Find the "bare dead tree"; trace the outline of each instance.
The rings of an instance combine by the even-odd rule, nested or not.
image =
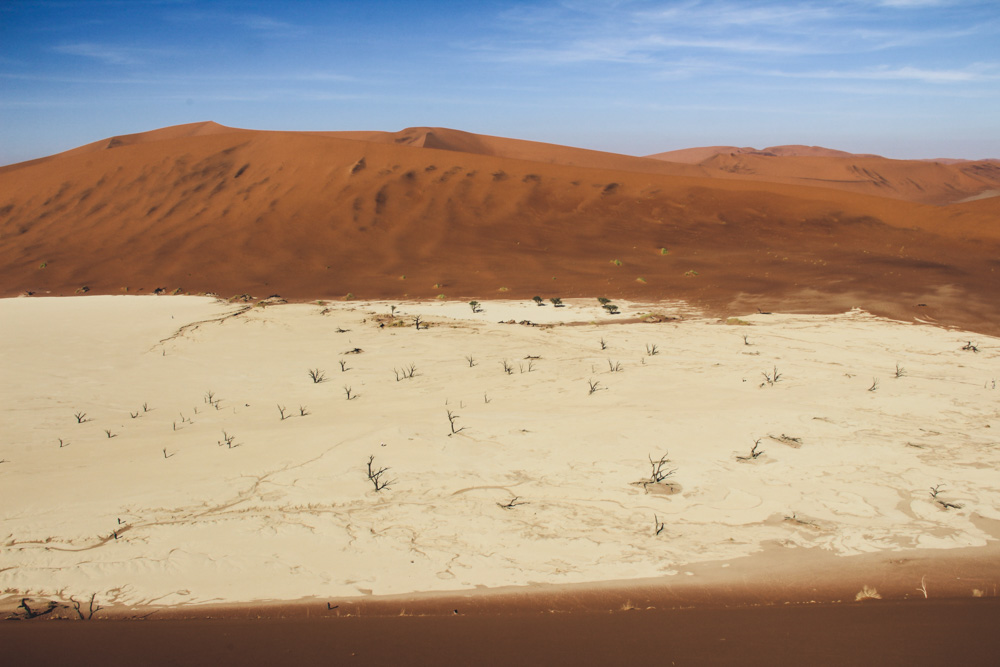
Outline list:
[[[299,410],[300,416],[306,416],[310,414],[311,414],[305,406],[304,406],[299,405]]]
[[[91,620],[96,612],[103,608],[101,606],[96,604],[96,592],[90,597],[89,606],[86,616],[81,608],[81,603],[72,596],[69,598],[80,620]]]
[[[19,606],[17,607],[25,610],[25,618],[30,619],[39,617],[51,613],[59,604],[54,601],[48,601],[45,609],[40,610],[38,609],[32,609],[28,604],[28,598],[22,598]]]
[[[658,535],[662,533],[665,527],[664,523],[659,521],[658,516],[654,514],[654,521],[655,535]]]
[[[513,368],[506,359],[501,362],[503,367],[504,372],[509,375],[512,374]]]
[[[620,362],[616,362],[612,363],[613,362],[608,358],[608,363],[610,372],[620,372],[622,369]]]
[[[375,491],[379,492],[395,482],[384,478],[385,473],[390,469],[386,467],[381,467],[377,470],[373,469],[374,455],[370,455],[367,465],[367,477],[373,484]]]
[[[404,367],[402,370],[394,369],[395,376],[397,382],[403,379],[408,379],[414,377],[416,369],[415,364],[411,364],[407,367]]]
[[[605,350],[607,346],[607,344],[604,338],[602,337],[599,341],[600,346],[601,350]]]
[[[82,412],[78,412],[74,414],[78,424],[79,423],[84,423],[91,420],[87,418],[86,413]]]
[[[415,327],[418,330],[422,329],[421,328],[422,320],[421,316],[418,315],[414,317],[414,321]]]
[[[589,391],[588,395],[591,395],[597,391],[603,389],[599,387],[600,381],[596,381],[592,380],[588,380],[589,387]]]
[[[871,386],[869,387],[867,391],[871,392],[875,392],[878,388],[879,384],[879,382],[878,378],[873,378],[873,382]]]
[[[937,497],[941,491],[941,487],[943,486],[943,482],[931,487],[930,488],[930,494],[932,498],[937,498]]]
[[[290,416],[285,413],[286,408],[278,403],[277,407],[279,411],[280,419],[282,421],[288,418]]]
[[[339,360],[339,364],[342,372],[345,372],[350,369],[346,367],[347,361],[345,360]]]
[[[651,467],[651,473],[649,478],[647,484],[654,484],[659,483],[671,476],[678,470],[676,468],[670,469],[665,469],[670,462],[668,458],[668,454],[664,454],[659,460],[654,461],[650,455],[648,456]]]
[[[325,381],[325,373],[321,369],[315,368],[308,371],[310,377],[314,383],[321,383]]]
[[[106,434],[107,438],[111,439],[109,438],[117,437],[117,434],[113,434],[110,429],[105,429],[104,431]]]
[[[754,445],[750,452],[750,455],[746,457],[742,456],[737,456],[736,459],[746,461],[751,460],[755,460],[765,452],[759,449],[761,440],[762,439],[758,438],[754,441]]]
[[[646,344],[646,351],[648,356],[654,356],[659,353],[657,344]]]
[[[447,417],[449,421],[450,425],[451,431],[450,435],[456,434],[465,429],[465,427],[460,427],[456,429],[455,422],[459,417],[459,415],[454,414],[451,410],[447,410]]]
[[[975,353],[979,352],[979,348],[970,341],[968,341],[961,349],[965,351],[971,351]]]
[[[525,501],[518,502],[520,496],[515,496],[507,503],[495,503],[501,508],[509,510],[522,505],[529,504]]]
[[[776,366],[774,366],[771,375],[766,372],[761,372],[765,379],[765,383],[761,384],[762,388],[765,384],[772,385],[778,382],[781,376],[781,374],[777,371]]]
[[[896,363],[895,368],[895,377],[897,379],[906,375],[906,370],[899,365],[899,363]]]
[[[468,363],[470,368],[475,366],[476,365],[477,365],[472,355],[469,355],[465,357],[465,358]]]
[[[345,385],[343,388],[345,392],[348,401],[358,398],[357,394],[352,395],[352,388]]]

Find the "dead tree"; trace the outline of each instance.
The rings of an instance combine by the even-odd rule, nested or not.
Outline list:
[[[750,455],[746,457],[742,456],[737,456],[736,459],[744,461],[755,460],[765,452],[763,450],[759,450],[761,439],[759,438],[754,441],[754,445],[750,452]]]
[[[375,491],[379,492],[394,482],[384,478],[385,473],[390,469],[386,467],[382,467],[377,470],[373,469],[374,455],[370,455],[367,465],[367,477],[373,484]]]
[[[509,510],[522,505],[527,504],[527,502],[525,501],[518,502],[519,497],[515,496],[506,504],[497,502],[497,505],[502,508]]]
[[[659,460],[654,461],[649,454],[648,456],[651,467],[651,473],[648,479],[641,484],[645,487],[651,484],[657,484],[661,482],[674,474],[677,470],[676,468],[667,470],[666,467],[670,462],[668,458],[668,454],[664,454]]]
[[[77,601],[71,596],[69,598],[80,620],[91,620],[96,612],[103,608],[99,605],[96,605],[95,601],[96,599],[96,593],[91,596],[89,603],[89,607],[86,617],[81,607],[81,603]]]
[[[42,610],[32,609],[28,604],[28,598],[22,598],[20,605],[17,607],[25,610],[25,618],[30,619],[42,616],[51,613],[58,605],[55,601],[48,601],[46,608]]]
[[[447,410],[447,417],[449,421],[450,425],[451,431],[450,435],[456,434],[465,429],[465,427],[460,427],[456,429],[455,422],[459,416],[459,415],[454,414],[451,410]]]

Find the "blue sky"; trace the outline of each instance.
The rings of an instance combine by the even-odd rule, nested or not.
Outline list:
[[[802,143],[903,158],[1000,157],[1000,0],[835,0],[830,2],[585,0],[472,1],[284,1],[93,0],[88,2],[5,0],[0,5],[0,165],[46,155],[109,136],[204,120],[257,130],[395,130],[425,124],[638,155],[700,145],[757,146]]]

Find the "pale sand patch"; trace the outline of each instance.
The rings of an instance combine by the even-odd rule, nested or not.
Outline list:
[[[975,523],[1000,519],[1000,415],[994,381],[1000,374],[997,338],[883,320],[856,310],[839,316],[740,315],[753,326],[734,326],[696,317],[684,304],[619,304],[624,314],[610,317],[592,300],[540,307],[530,302],[484,302],[481,314],[464,303],[338,303],[260,307],[171,336],[185,325],[238,312],[241,307],[197,297],[81,297],[0,300],[0,460],[0,590],[12,595],[89,597],[94,592],[104,604],[171,604],[342,596],[646,578],[678,574],[685,564],[732,559],[759,551],[767,544],[826,549],[844,555],[886,550],[980,546],[994,539]],[[666,453],[676,494],[636,485]],[[610,324],[650,310],[686,319],[657,324]],[[365,477],[369,455],[393,483],[379,493]],[[379,328],[393,304],[402,327]],[[395,372],[413,364],[417,374],[397,381]],[[743,462],[758,437],[762,456]],[[327,381],[313,384],[308,370],[322,369]],[[432,326],[418,331],[411,322],[418,313]],[[460,431],[451,436],[448,409]],[[510,319],[547,325],[498,324]],[[971,339],[980,352],[960,350]]]

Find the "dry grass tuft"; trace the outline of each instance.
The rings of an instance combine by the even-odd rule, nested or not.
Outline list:
[[[874,587],[870,587],[866,585],[857,593],[855,597],[855,601],[859,601],[869,599],[881,599],[881,596]]]

